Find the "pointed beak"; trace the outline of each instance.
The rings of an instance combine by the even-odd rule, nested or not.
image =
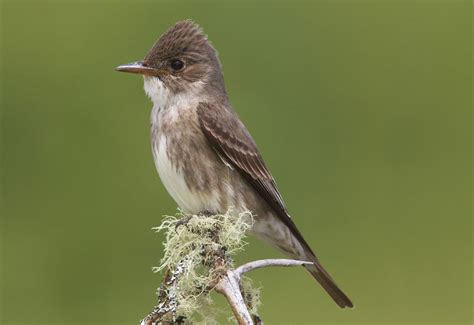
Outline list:
[[[152,76],[158,76],[159,74],[159,70],[148,66],[142,61],[136,61],[138,62],[134,62],[122,65],[116,67],[116,71],[132,73],[145,75]]]

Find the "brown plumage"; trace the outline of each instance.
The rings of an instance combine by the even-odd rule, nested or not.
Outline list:
[[[240,172],[274,211],[279,218],[289,229],[306,251],[305,257],[294,253],[293,257],[300,258],[309,258],[315,266],[306,266],[308,270],[341,308],[354,306],[349,299],[336,284],[320,263],[310,247],[296,226],[288,213],[282,198],[276,186],[275,180],[268,170],[263,159],[260,154],[254,141],[243,124],[232,110],[225,110],[208,103],[201,103],[198,107],[199,120],[204,133],[214,149]]]
[[[159,39],[150,50],[144,61],[148,62],[151,64],[157,63],[171,57],[182,55],[185,53],[201,60],[213,59],[208,54],[215,52],[214,48],[210,44],[207,39],[207,37],[202,31],[200,27],[189,20],[185,20],[178,22],[164,34]]]
[[[256,223],[252,232],[293,258],[309,260],[315,264],[306,267],[309,271],[340,307],[353,307],[352,302],[339,288],[323,267],[289,215],[277,186],[250,134],[231,106],[226,94],[222,72],[216,52],[200,28],[191,21],[181,21],[171,28],[158,40],[142,62],[118,67],[120,71],[145,74],[145,90],[154,102],[152,117],[152,147],[157,169],[165,186],[181,208],[190,213],[198,213],[205,210],[217,213],[225,212],[230,206],[239,211],[250,209],[256,216]]]

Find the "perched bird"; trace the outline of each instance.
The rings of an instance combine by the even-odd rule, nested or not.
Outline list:
[[[151,141],[155,164],[161,180],[171,196],[184,211],[191,214],[205,213],[209,214],[224,213],[232,206],[236,212],[251,211],[255,216],[255,223],[251,232],[292,258],[314,262],[305,267],[341,308],[353,307],[352,302],[336,284],[321,264],[290,216],[275,182],[250,134],[230,104],[226,91],[220,63],[216,51],[198,25],[189,20],[178,22],[161,36],[143,60],[117,67],[118,71],[140,74],[144,75],[144,90],[153,102],[151,117]]]

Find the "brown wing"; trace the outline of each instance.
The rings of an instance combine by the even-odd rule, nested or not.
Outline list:
[[[255,143],[246,128],[231,108],[226,106],[218,107],[208,103],[200,103],[198,107],[198,117],[201,128],[211,145],[220,157],[230,164],[242,174],[261,196],[273,209],[282,222],[290,229],[293,234],[312,256],[313,265],[305,266],[308,270],[341,308],[353,307],[352,302],[338,286],[322,266],[309,246],[291,219],[285,207],[284,203],[273,178],[266,166],[259,152]]]
[[[311,249],[304,239],[289,215],[275,182],[264,161],[260,154],[256,145],[249,132],[237,116],[235,112],[229,107],[218,107],[209,103],[203,102],[198,105],[198,118],[203,132],[216,152],[241,173],[267,203],[271,206],[283,223],[287,225],[292,232],[305,247],[314,255]]]

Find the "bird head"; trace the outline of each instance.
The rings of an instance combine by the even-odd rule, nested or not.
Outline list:
[[[154,87],[162,87],[174,94],[178,94],[192,90],[225,92],[224,83],[219,60],[215,49],[210,43],[200,27],[189,19],[178,22],[164,33],[151,48],[143,60],[118,66],[117,71],[141,74],[145,76],[145,91],[153,98]]]

